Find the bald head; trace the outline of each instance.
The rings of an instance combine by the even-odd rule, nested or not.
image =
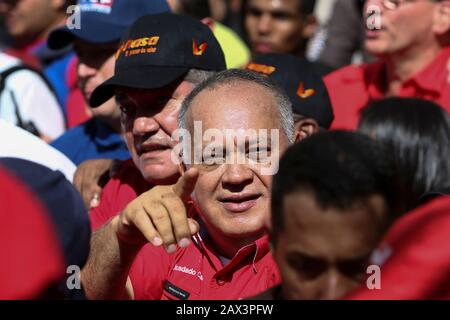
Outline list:
[[[289,98],[271,81],[267,78],[250,71],[233,69],[219,73],[197,86],[185,100],[179,115],[179,127],[191,131],[193,127],[194,121],[207,121],[211,128],[222,130],[229,129],[279,129],[283,137],[288,143],[292,143],[294,135],[292,110]]]

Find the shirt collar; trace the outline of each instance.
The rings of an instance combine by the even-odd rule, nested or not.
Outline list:
[[[449,72],[448,69],[442,66],[446,66],[450,58],[450,46],[443,49],[433,61],[423,69],[409,79],[403,82],[402,88],[411,85],[415,87],[416,91],[423,91],[438,94],[442,92],[446,82],[445,80]],[[385,95],[386,87],[386,63],[382,60],[371,65],[366,70],[364,76],[370,98],[375,99],[383,97]]]

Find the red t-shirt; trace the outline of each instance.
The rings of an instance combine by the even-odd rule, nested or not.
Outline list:
[[[335,118],[331,126],[332,129],[347,129],[352,130],[356,129],[359,119],[361,109],[367,105],[369,101],[379,99],[384,97],[385,78],[385,64],[382,60],[376,63],[357,66],[348,66],[334,72],[324,78],[325,83],[328,89],[334,112]],[[415,97],[431,100],[439,104],[450,113],[450,47],[447,47],[425,68],[410,79],[403,83],[398,96],[401,97]]]
[[[230,262],[223,266],[219,256],[212,247],[206,234],[198,235],[193,237],[193,244],[172,254],[168,254],[163,248],[147,244],[140,252],[136,258],[130,271],[130,277],[136,299],[236,299],[254,296],[280,283],[279,273],[270,251],[268,237],[264,236],[254,243],[240,249]],[[92,229],[96,230],[122,211],[135,198],[152,187],[142,176],[130,159],[123,166],[116,176],[110,180],[103,190],[99,207],[92,210],[90,214]]]
[[[370,289],[363,287],[348,297],[352,299],[386,300],[405,299],[409,300],[426,299],[450,299],[450,196],[444,196],[428,203],[407,214],[398,220],[390,229],[372,257],[372,263],[380,266],[381,276],[381,289]]]

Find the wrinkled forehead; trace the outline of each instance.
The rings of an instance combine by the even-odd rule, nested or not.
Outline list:
[[[216,129],[223,131],[229,129],[238,130],[281,129],[281,125],[277,98],[274,95],[270,90],[258,84],[247,82],[236,82],[229,85],[224,85],[211,89],[206,89],[199,93],[190,105],[187,116],[187,121],[188,129],[192,130],[194,126],[194,122],[201,122],[203,130]]]

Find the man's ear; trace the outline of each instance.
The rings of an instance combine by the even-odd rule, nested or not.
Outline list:
[[[315,33],[318,27],[318,22],[317,18],[313,15],[312,14],[307,16],[304,19],[302,27],[302,35],[304,39],[310,39]]]
[[[433,30],[435,34],[440,35],[447,36],[448,38],[448,34],[450,31],[450,0],[445,0],[437,4],[437,7],[434,14],[434,21]]]
[[[318,132],[320,128],[319,124],[314,119],[310,118],[306,118],[301,120],[300,120],[295,123],[295,143],[297,143],[310,136]]]
[[[212,31],[214,30],[214,26],[215,24],[213,19],[209,17],[206,17],[202,19],[201,22],[209,27]]]

